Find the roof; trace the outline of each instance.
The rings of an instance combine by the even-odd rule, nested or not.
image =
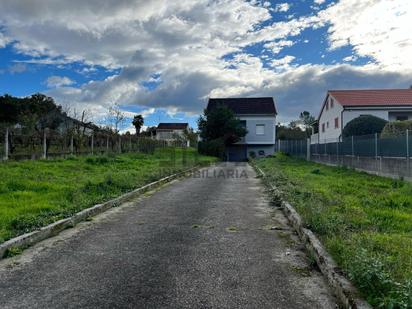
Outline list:
[[[188,125],[188,123],[159,123],[157,127],[157,129],[164,130],[183,130],[187,129]]]
[[[277,113],[274,101],[272,97],[252,97],[250,98],[210,98],[208,103],[207,110],[211,110],[215,108],[220,105],[224,105],[231,109],[235,114],[242,115],[276,114]]]
[[[380,89],[376,90],[331,90],[327,92],[334,97],[342,106],[388,106],[403,106],[405,105],[412,106],[412,89]]]

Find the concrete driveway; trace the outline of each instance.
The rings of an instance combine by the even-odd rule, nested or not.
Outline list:
[[[64,232],[25,251],[22,255],[0,261],[0,308],[275,308],[336,308],[335,300],[320,273],[312,268],[303,248],[281,212],[270,206],[262,184],[249,165],[222,164],[216,167],[207,168],[189,178],[174,182],[157,191],[130,202]]]

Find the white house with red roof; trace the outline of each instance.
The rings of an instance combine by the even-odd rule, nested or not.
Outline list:
[[[342,131],[346,124],[355,118],[365,115],[372,115],[390,121],[412,120],[412,89],[380,89],[378,90],[329,90],[324,101],[318,118],[319,132],[318,137],[312,136],[312,142],[322,143],[335,141],[341,137]]]

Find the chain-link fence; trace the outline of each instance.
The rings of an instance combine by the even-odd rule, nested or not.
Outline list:
[[[64,133],[57,131],[47,129],[42,131],[36,131],[32,133],[27,133],[20,129],[4,127],[0,129],[0,151],[1,149],[0,159],[5,160],[39,159],[44,158],[62,157],[70,155],[98,154],[111,153],[138,152],[153,153],[156,148],[175,147],[187,147],[186,141],[171,141],[157,140],[149,137],[145,137],[127,134],[123,135],[99,131],[88,134],[79,134],[75,132]]]

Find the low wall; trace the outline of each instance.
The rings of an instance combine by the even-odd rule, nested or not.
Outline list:
[[[403,178],[412,182],[412,159],[404,157],[376,157],[350,156],[319,154],[311,154],[310,159],[312,161],[324,164],[336,166],[344,166],[376,175],[394,178]]]

